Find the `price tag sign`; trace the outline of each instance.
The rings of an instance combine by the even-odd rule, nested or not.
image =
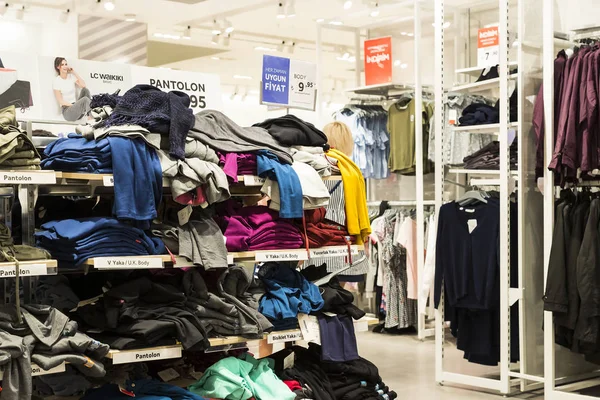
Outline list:
[[[290,331],[286,332],[286,331],[270,333],[267,338],[267,344],[281,343],[298,341],[303,340],[303,336],[300,330]]]
[[[161,257],[102,257],[94,258],[94,267],[98,269],[148,269],[163,268],[163,261]]]
[[[114,187],[114,176],[112,175],[106,175],[108,176],[103,176],[103,185],[106,187]]]
[[[143,349],[132,351],[121,351],[113,353],[112,357],[113,359],[113,364],[122,364],[136,362],[143,362],[155,360],[171,359],[176,358],[181,358],[182,354],[182,350],[181,346],[174,346],[170,347],[159,347],[152,349]]]
[[[261,186],[266,182],[266,178],[262,178],[258,176],[252,175],[243,175],[243,181],[245,186]]]
[[[477,66],[483,68],[498,65],[499,63],[499,41],[498,26],[493,27],[478,29],[478,59]]]
[[[296,108],[315,111],[316,105],[316,64],[302,61],[294,60],[288,58],[264,55],[263,60],[261,91],[261,104],[282,106],[290,108]]]
[[[48,275],[47,265],[43,264],[33,264],[29,265],[20,265],[19,270],[19,274],[21,277],[32,276],[39,276]],[[13,266],[0,266],[0,278],[9,278],[16,277],[16,268]]]
[[[47,370],[45,370],[38,365],[33,363],[31,365],[32,376],[48,375],[51,374],[61,373],[66,371],[66,366],[64,362],[57,366]]]
[[[255,259],[257,262],[280,261],[303,261],[308,260],[308,255],[306,250],[296,250],[292,251],[279,252],[275,251],[257,251],[255,255]]]
[[[27,172],[13,171],[4,171],[0,173],[0,183],[7,184],[56,184],[56,173],[53,171],[31,171]]]
[[[289,106],[304,109],[315,110],[316,92],[316,64],[312,63],[294,60],[291,60],[290,69],[290,79]]]
[[[348,250],[346,246],[339,246],[341,247],[326,248],[318,249],[320,248],[314,249],[310,249],[310,257],[313,258],[319,257],[340,256],[348,256]],[[351,254],[358,254],[358,246],[354,245],[351,248]]]

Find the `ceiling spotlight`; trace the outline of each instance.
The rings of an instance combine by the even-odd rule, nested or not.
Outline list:
[[[184,31],[182,38],[187,40],[191,40],[191,26],[188,25]]]
[[[318,23],[322,23],[326,20],[323,18],[319,18],[315,21]]]
[[[125,21],[128,22],[135,22],[136,20],[136,15],[134,14],[125,14]]]
[[[225,32],[228,33],[232,33],[234,30],[235,29],[232,24],[229,20],[225,20]]]
[[[160,33],[161,32],[157,32],[152,35],[155,37],[160,38],[164,38],[164,34]]]
[[[395,66],[397,67],[401,65],[401,61],[399,60],[395,60],[394,62],[394,66]]]
[[[18,20],[22,20],[24,18],[25,6],[22,6],[16,10],[16,17]]]
[[[277,47],[277,51],[279,52],[283,52],[285,47],[285,43],[287,43],[283,40]]]
[[[220,60],[220,57],[214,56],[212,56],[211,59],[214,60]]]
[[[221,28],[217,20],[214,20],[213,23],[213,27],[211,33],[214,35],[220,35],[222,32]]]
[[[292,18],[296,16],[295,8],[295,4],[294,0],[288,0],[286,4],[286,15],[288,18]]]
[[[61,13],[59,18],[61,22],[65,23],[67,22],[70,11],[70,9],[65,10],[67,11],[61,12]]]
[[[213,34],[212,36],[211,43],[214,45],[218,45],[219,43],[220,34]]]
[[[400,34],[404,36],[405,36],[409,33],[405,32],[401,32]]]
[[[282,19],[286,17],[284,3],[280,2],[278,3],[277,16],[278,19]]]
[[[343,22],[338,20],[333,20],[328,23],[331,25],[339,26],[343,25]]]
[[[230,100],[234,100],[237,95],[239,91],[239,86],[236,85],[234,90],[231,94],[230,96]]]
[[[108,1],[104,3],[104,6],[105,10],[109,11],[113,11],[115,9],[115,5],[113,1]]]
[[[291,43],[288,47],[288,51],[293,54],[295,50],[296,43],[295,42],[291,42]]]
[[[223,36],[223,44],[224,46],[228,46],[230,45],[230,41],[231,35],[229,34],[227,34]]]
[[[370,13],[371,18],[372,17],[376,17],[379,16],[380,11],[379,10],[379,6],[377,2],[374,5],[374,7]]]
[[[344,2],[343,7],[346,10],[350,9],[352,7],[353,3],[351,0],[348,0]]]
[[[414,36],[414,33],[407,33],[407,36],[412,37]]]
[[[342,57],[344,59],[348,59],[350,56],[350,54],[347,50],[343,52]]]
[[[4,6],[0,6],[0,16],[4,15],[9,6],[9,3],[5,3]]]

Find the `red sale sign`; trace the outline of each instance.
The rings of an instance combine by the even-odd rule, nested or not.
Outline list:
[[[381,38],[369,39],[364,42],[364,60],[365,80],[366,86],[387,83],[392,83],[392,37],[383,37]]]

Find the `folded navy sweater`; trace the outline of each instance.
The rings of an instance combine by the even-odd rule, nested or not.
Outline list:
[[[66,138],[61,138],[50,144],[45,148],[44,153],[45,158],[41,163],[41,168],[61,171],[76,172],[99,173],[112,173],[112,163],[111,148],[107,139],[96,140],[88,140],[77,134],[72,133]]]
[[[80,219],[69,219],[49,222],[42,225],[41,230],[35,233],[36,245],[49,251],[53,258],[61,262],[61,267],[78,267],[88,259],[96,257],[145,255],[164,254],[166,250],[162,241],[158,238],[149,236],[142,230],[112,218],[95,217]]]

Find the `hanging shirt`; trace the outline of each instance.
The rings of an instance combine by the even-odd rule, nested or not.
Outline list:
[[[407,297],[410,299],[418,299],[418,276],[417,253],[417,242],[416,238],[417,230],[416,222],[411,218],[405,218],[399,228],[398,243],[406,249],[407,281]]]

